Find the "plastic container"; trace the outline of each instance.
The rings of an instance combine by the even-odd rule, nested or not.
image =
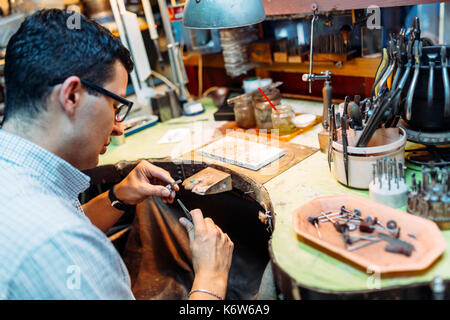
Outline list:
[[[261,94],[253,96],[253,102],[256,124],[259,129],[273,129],[271,114],[273,109],[269,102]],[[281,101],[281,95],[279,90],[275,88],[265,93],[274,106],[280,105]]]
[[[369,198],[373,201],[386,205],[393,208],[400,208],[407,205],[407,194],[409,189],[409,185],[402,179],[399,179],[398,184],[391,181],[391,186],[388,185],[388,181],[384,175],[382,178],[381,189],[378,179],[372,180],[369,186]]]
[[[256,126],[255,118],[252,100],[251,96],[245,96],[234,103],[234,110],[235,120],[238,126],[238,127],[246,129],[253,128]]]
[[[399,162],[405,163],[406,132],[401,128],[390,128],[386,129],[378,129],[372,138],[369,142],[369,147],[361,148],[348,146],[348,186],[360,189],[369,189],[369,185],[372,180],[372,175],[373,165],[379,159],[389,158],[394,158]],[[346,184],[346,179],[343,152],[340,132],[338,141],[333,141],[332,145],[333,165],[333,173],[335,178],[341,183]]]
[[[284,136],[290,134],[296,130],[296,126],[294,122],[295,115],[290,105],[279,105],[275,107],[277,108],[278,112],[272,109],[271,117],[272,121],[273,129],[279,129],[279,136]]]

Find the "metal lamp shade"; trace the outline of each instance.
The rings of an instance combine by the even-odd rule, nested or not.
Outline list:
[[[183,21],[184,26],[188,28],[201,29],[215,29],[239,27],[255,24],[265,20],[265,11],[261,0],[188,0],[185,6]]]

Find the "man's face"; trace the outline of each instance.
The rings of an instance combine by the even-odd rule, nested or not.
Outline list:
[[[107,150],[107,147],[110,143],[110,136],[115,136],[122,135],[124,131],[121,124],[115,121],[115,113],[116,109],[120,104],[119,102],[102,94],[97,96],[88,94],[86,90],[86,102],[84,106],[77,130],[79,130],[77,140],[74,144],[74,148],[79,148],[74,152],[78,152],[78,163],[77,167],[82,170],[95,167],[98,163],[100,154],[104,154]],[[104,84],[102,87],[120,96],[125,97],[128,75],[126,70],[120,62],[116,61],[114,65],[114,75],[111,80]]]

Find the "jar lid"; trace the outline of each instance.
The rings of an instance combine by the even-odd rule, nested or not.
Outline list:
[[[286,112],[292,111],[292,107],[289,105],[285,104],[282,104],[275,106],[277,110],[281,112],[281,111]]]
[[[271,100],[278,99],[280,98],[280,92],[277,88],[273,88],[273,89],[265,91],[265,95]],[[258,92],[254,97],[256,101],[266,101],[265,97],[260,93]]]

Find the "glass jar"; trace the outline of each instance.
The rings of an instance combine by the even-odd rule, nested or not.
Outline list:
[[[238,126],[239,127],[245,129],[254,128],[256,124],[255,122],[255,118],[252,100],[252,96],[245,96],[234,103],[234,110],[235,120]]]
[[[254,96],[253,101],[255,113],[256,126],[260,129],[272,129],[272,121],[271,116],[273,108],[270,104],[265,98],[265,97],[260,94]],[[279,90],[275,88],[265,93],[274,106],[280,105],[281,101],[281,95]]]
[[[284,136],[290,134],[296,130],[296,126],[294,122],[295,115],[290,105],[279,105],[276,107],[278,111],[277,113],[274,109],[272,112],[271,117],[273,125],[273,129],[279,129],[279,136]]]

